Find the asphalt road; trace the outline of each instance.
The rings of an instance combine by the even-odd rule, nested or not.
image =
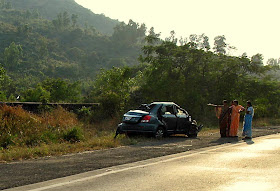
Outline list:
[[[151,139],[147,138],[144,142],[139,143],[135,145],[116,148],[112,149],[100,150],[54,157],[46,157],[33,160],[26,160],[0,164],[0,190],[27,185],[60,178],[82,173],[114,166],[136,162],[149,159],[198,149],[228,143],[234,144],[241,141],[241,137],[237,138],[220,138],[219,131],[217,130],[206,131],[200,132],[198,138],[190,138],[180,135],[165,138],[161,140]],[[253,134],[254,138],[261,136],[280,133],[280,126],[275,126],[271,127],[261,127],[253,128]],[[241,135],[241,130],[238,134]]]
[[[43,190],[50,191],[84,191],[92,190],[97,191],[118,190],[131,190],[135,191],[152,190],[171,191],[194,190],[239,190],[256,190],[260,191],[265,190],[279,190],[280,186],[280,134],[275,134],[262,137],[256,138],[251,141],[231,143],[194,150],[147,160],[92,171],[68,177],[53,180],[41,183],[10,189],[12,191],[39,191]]]

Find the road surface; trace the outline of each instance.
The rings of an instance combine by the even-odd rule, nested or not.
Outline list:
[[[156,190],[165,191],[200,190],[221,190],[225,191],[242,190],[280,190],[280,134],[276,134],[254,139],[251,141],[232,143],[166,156],[138,162],[106,168],[89,172],[36,184],[10,189],[10,191],[64,191],[84,191],[92,190],[96,191],[127,190],[139,191]]]

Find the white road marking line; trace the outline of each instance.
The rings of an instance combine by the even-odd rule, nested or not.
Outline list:
[[[212,152],[220,149],[223,148],[233,147],[237,145],[246,144],[246,142],[238,142],[235,144],[222,145],[214,146],[216,148],[209,149],[205,148],[201,148],[204,150],[195,152],[195,150],[193,150],[193,153],[187,153],[190,151],[188,151],[181,153],[175,154],[172,156],[176,155],[180,155],[182,156],[173,157],[170,155],[165,156],[152,159],[150,159],[144,160],[146,161],[151,160],[157,159],[165,157],[166,158],[166,157],[169,159],[166,159],[154,162],[146,164],[142,164],[134,166],[116,170],[110,169],[111,170],[100,174],[87,177],[83,178],[79,178],[75,180],[72,180],[67,182],[59,183],[34,189],[28,190],[29,191],[41,191],[53,188],[55,188],[71,184],[81,182],[86,181],[100,177],[125,171],[134,169],[139,168],[141,168],[149,166],[172,161],[179,159],[185,158],[199,154],[204,154],[208,152]],[[263,137],[255,138],[255,140],[260,139],[271,136],[271,135]],[[137,162],[134,163],[140,163],[145,161],[143,161],[139,161]],[[275,136],[275,135],[276,134],[272,135]]]

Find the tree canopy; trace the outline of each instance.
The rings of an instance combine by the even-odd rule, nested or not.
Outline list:
[[[228,45],[224,44],[224,52],[213,51],[209,51],[209,45],[202,47],[199,43],[204,41],[194,40],[198,38],[193,36],[189,42],[186,41],[178,45],[173,31],[170,37],[163,41],[158,37],[160,36],[152,32],[147,38],[148,44],[142,48],[143,54],[140,58],[142,64],[134,67],[129,70],[124,77],[122,72],[127,70],[127,68],[119,69],[113,69],[100,75],[94,87],[95,97],[105,97],[102,93],[114,92],[118,97],[115,103],[125,103],[134,105],[156,101],[173,101],[188,109],[192,114],[201,119],[206,117],[209,110],[206,104],[210,102],[220,104],[224,99],[231,100],[237,99],[244,105],[248,99],[255,104],[257,111],[256,117],[280,116],[280,103],[278,99],[280,95],[280,85],[279,81],[275,81],[268,75],[268,71],[271,71],[271,67],[262,63],[262,54],[257,54],[250,58],[244,55],[239,57],[225,55]],[[120,91],[125,90],[125,97]],[[119,106],[114,109],[123,110]],[[127,87],[121,84],[129,84]]]
[[[279,98],[279,59],[269,59],[267,64],[263,62],[263,57],[260,53],[249,57],[245,54],[239,56],[231,56],[230,51],[236,48],[228,44],[225,36],[221,35],[214,38],[214,44],[211,48],[208,36],[204,35],[191,34],[188,38],[177,38],[175,31],[171,31],[170,36],[162,40],[153,27],[147,30],[146,25],[137,23],[131,20],[126,24],[122,22],[115,22],[104,16],[96,15],[84,9],[71,0],[34,1],[26,0],[22,4],[15,0],[10,1],[0,0],[0,7],[0,89],[0,99],[5,100],[14,100],[19,94],[23,101],[62,102],[100,102],[106,114],[110,116],[142,103],[146,103],[154,101],[174,101],[187,109],[194,115],[199,118],[205,117],[208,109],[206,105],[210,102],[219,103],[224,99],[232,100],[237,99],[244,103],[249,99],[256,105],[258,116],[279,116]],[[61,8],[64,2],[69,3],[65,9]],[[111,32],[102,28],[111,26]],[[84,19],[87,15],[90,19]]]

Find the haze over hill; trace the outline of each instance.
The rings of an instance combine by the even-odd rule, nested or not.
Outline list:
[[[59,77],[72,79],[88,77],[93,78],[100,68],[109,68],[113,66],[130,65],[138,63],[137,59],[140,53],[141,45],[137,39],[143,39],[146,31],[145,27],[140,28],[136,23],[132,22],[128,25],[106,17],[103,15],[97,15],[79,5],[73,0],[13,0],[9,1],[3,1],[0,18],[2,31],[0,38],[2,42],[0,46],[0,53],[4,53],[5,48],[10,46],[14,42],[16,46],[20,46],[22,53],[22,59],[18,59],[25,64],[19,64],[24,72],[30,74],[32,69],[34,75],[41,73],[49,77]],[[18,72],[9,64],[6,68],[8,72]],[[35,64],[38,67],[34,68]]]
[[[95,14],[79,5],[73,0],[0,0],[0,62],[6,72],[6,77],[2,85],[5,90],[4,97],[9,97],[15,94],[19,94],[24,90],[35,86],[39,83],[49,78],[58,78],[72,82],[82,81],[88,84],[92,82],[100,71],[101,68],[108,69],[125,65],[130,66],[138,64],[138,58],[141,52],[146,31],[146,27],[138,24],[132,21],[128,24],[118,22],[102,15]]]
[[[205,111],[204,106],[211,101],[217,103],[223,99],[251,99],[263,104],[263,100],[256,100],[260,97],[271,100],[268,96],[275,97],[274,90],[279,85],[274,83],[263,84],[262,79],[272,79],[264,75],[273,68],[279,68],[279,60],[272,60],[268,66],[263,66],[263,59],[261,53],[250,57],[245,54],[239,57],[231,56],[227,52],[232,48],[225,41],[225,36],[217,36],[214,40],[214,46],[210,46],[209,39],[205,34],[199,35],[192,35],[187,39],[177,39],[173,32],[164,41],[152,28],[147,31],[145,24],[139,24],[131,20],[127,23],[118,23],[113,29],[112,35],[105,34],[97,30],[97,23],[107,23],[100,17],[78,5],[72,0],[33,0],[16,1],[0,0],[0,66],[0,83],[1,87],[0,96],[1,100],[13,100],[20,95],[24,101],[57,102],[61,101],[74,102],[83,101],[104,103],[104,113],[110,111],[109,116],[113,116],[114,112],[120,112],[126,107],[156,100],[173,101],[181,105],[190,107],[195,116]],[[272,89],[272,95],[262,94],[265,86]],[[82,18],[88,14],[92,15],[85,19],[96,21],[91,25],[86,23]],[[247,89],[252,85],[253,89]]]
[[[111,19],[102,14],[95,14],[90,10],[85,8],[78,4],[73,0],[11,0],[12,6],[16,9],[33,10],[37,10],[43,18],[51,20],[55,19],[58,14],[65,11],[69,13],[78,15],[78,22],[81,27],[83,27],[86,25],[95,27],[98,31],[104,34],[111,35],[113,34],[114,28],[119,22],[119,21]]]
[[[271,58],[277,59],[280,57],[278,49],[278,44],[280,44],[280,38],[277,37],[280,32],[280,27],[276,27],[278,20],[278,11],[280,4],[280,0],[271,0],[267,1],[261,0],[256,1],[252,0],[239,0],[233,1],[214,0],[210,1],[202,0],[190,0],[186,1],[180,0],[173,0],[172,4],[164,2],[147,0],[137,1],[132,5],[129,0],[120,0],[116,1],[108,0],[97,1],[83,0],[76,0],[76,2],[90,9],[96,13],[103,13],[108,16],[126,22],[130,19],[141,23],[145,23],[148,27],[152,26],[165,37],[169,36],[171,30],[176,31],[176,36],[185,38],[192,34],[206,34],[211,40],[218,35],[225,35],[227,42],[237,48],[231,55],[240,56],[245,52],[250,57],[258,53],[263,54],[265,62]]]

